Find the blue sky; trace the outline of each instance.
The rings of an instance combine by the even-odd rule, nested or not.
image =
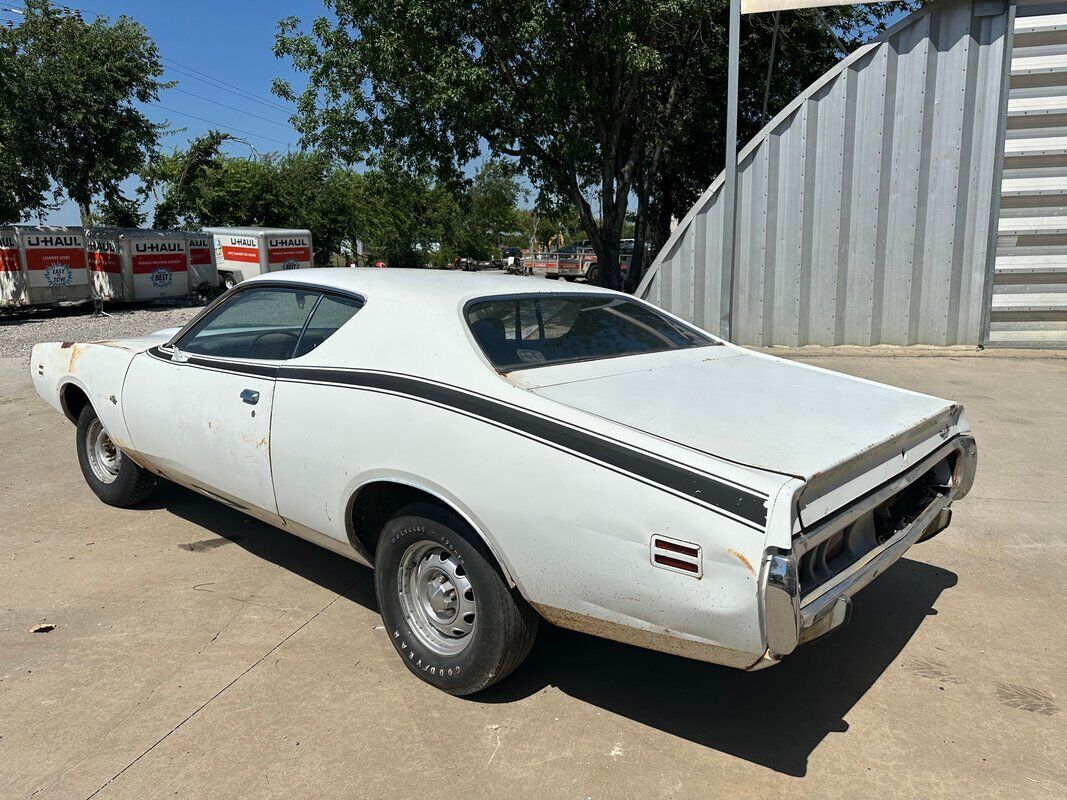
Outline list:
[[[271,80],[279,76],[291,79],[298,88],[304,81],[290,70],[287,62],[273,57],[272,46],[277,21],[291,14],[307,21],[326,12],[322,0],[217,0],[211,3],[206,0],[89,0],[85,3],[67,0],[65,4],[81,9],[89,20],[98,14],[113,18],[125,14],[141,22],[156,41],[167,69],[163,79],[178,81],[177,88],[163,92],[158,103],[144,107],[148,118],[181,129],[163,139],[165,149],[183,145],[212,127],[245,139],[259,151],[298,149],[298,135],[287,123],[286,104],[269,93]],[[52,224],[78,224],[77,208],[68,203],[47,218]],[[21,0],[0,0],[0,8],[20,8]],[[234,143],[228,146],[232,153],[248,154],[248,146]],[[18,15],[0,10],[0,22],[19,19]]]

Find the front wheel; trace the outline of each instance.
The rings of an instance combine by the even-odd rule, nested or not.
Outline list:
[[[480,691],[510,674],[528,654],[536,634],[538,617],[531,607],[508,587],[483,542],[458,517],[443,508],[428,504],[414,504],[399,511],[385,526],[378,543],[375,562],[375,586],[380,610],[391,641],[408,669],[424,681],[453,695],[467,695]]]
[[[157,483],[157,477],[133,462],[118,449],[103,426],[92,406],[87,404],[81,411],[77,424],[77,450],[82,473],[91,490],[105,503],[119,507],[129,507],[139,504],[149,496]]]

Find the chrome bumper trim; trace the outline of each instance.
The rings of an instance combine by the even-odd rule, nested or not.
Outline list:
[[[805,599],[800,612],[800,631],[811,626],[825,614],[839,598],[853,596],[894,563],[935,523],[942,510],[953,501],[953,493],[946,493],[935,500],[903,531],[881,548],[872,551],[838,576],[833,582],[819,588],[816,595]]]
[[[973,482],[977,457],[974,439],[968,435],[960,435],[941,446],[899,476],[842,511],[819,523],[808,532],[797,536],[793,543],[794,552],[798,557],[859,518],[908,486],[929,469],[955,451],[960,451],[953,480],[952,494],[954,499],[965,495]]]
[[[947,509],[953,501],[966,495],[973,484],[977,462],[977,449],[972,435],[960,435],[936,450],[906,472],[850,508],[794,540],[791,552],[773,548],[767,551],[762,562],[759,580],[761,623],[766,651],[763,657],[749,669],[760,669],[777,662],[800,644],[816,639],[847,623],[851,615],[852,597],[903,556],[913,544],[935,535],[947,526],[951,512]],[[959,451],[951,486],[927,505],[909,526],[881,547],[873,550],[834,578],[801,599],[797,569],[799,557],[835,531],[852,522],[907,486],[954,450]]]

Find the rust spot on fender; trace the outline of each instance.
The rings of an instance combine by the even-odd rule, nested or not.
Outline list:
[[[265,436],[256,442],[256,448],[262,448],[268,446],[269,442],[269,437],[265,435]]]
[[[755,575],[755,571],[751,564],[745,556],[733,549],[727,548],[727,552],[736,558],[751,574]]]
[[[70,355],[68,363],[68,373],[74,373],[75,365],[81,353],[81,348],[76,344],[72,344],[70,348]]]

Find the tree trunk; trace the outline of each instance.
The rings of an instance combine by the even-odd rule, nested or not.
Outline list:
[[[81,226],[87,228],[92,225],[91,209],[90,204],[87,200],[79,200],[77,203],[80,215]]]
[[[650,187],[643,169],[635,182],[638,187],[633,237],[634,241],[631,259],[624,283],[624,291],[631,294],[635,293],[646,268],[645,247]]]
[[[647,237],[652,241],[657,251],[665,245],[671,234],[670,226],[673,215],[675,202],[675,180],[673,174],[668,171],[662,173],[657,201],[651,205],[655,212],[651,216],[650,224],[651,228]]]

